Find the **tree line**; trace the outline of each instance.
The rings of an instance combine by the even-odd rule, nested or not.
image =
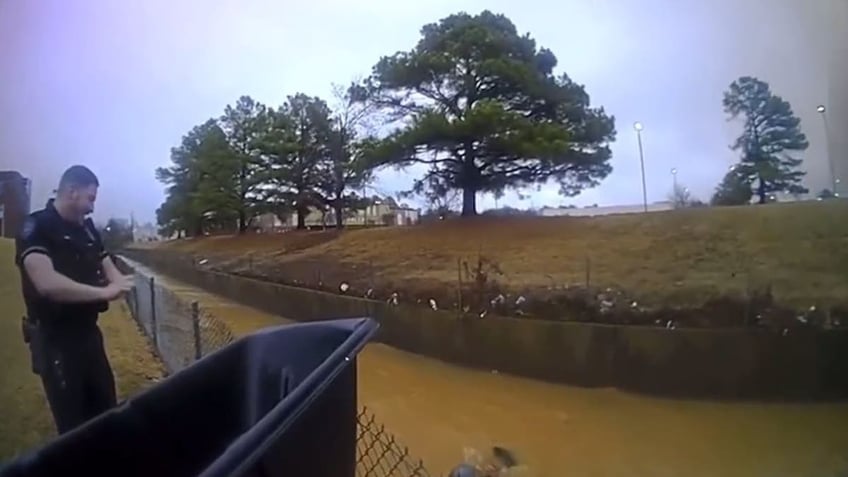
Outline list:
[[[502,196],[504,192],[555,182],[565,197],[597,185],[612,172],[610,144],[616,139],[615,118],[591,103],[587,90],[564,73],[555,73],[557,59],[552,51],[538,45],[529,34],[521,34],[506,16],[485,11],[477,15],[457,13],[422,27],[415,47],[379,58],[368,77],[334,90],[333,102],[301,93],[289,96],[283,105],[271,107],[244,96],[225,108],[223,114],[191,129],[171,151],[171,166],[156,170],[157,179],[167,186],[166,200],[157,211],[157,220],[164,234],[200,234],[209,229],[235,224],[241,233],[247,229],[253,216],[270,211],[282,217],[296,212],[298,228],[305,228],[305,216],[315,208],[331,213],[338,227],[343,227],[345,215],[369,202],[362,190],[380,167],[427,166],[408,193],[421,195],[433,203],[454,194],[461,198],[461,216],[477,215],[476,194],[483,192]],[[736,203],[749,190],[764,202],[774,190],[801,191],[800,160],[788,154],[808,146],[788,103],[772,93],[765,82],[744,76],[732,84],[724,99],[725,110],[733,117],[744,117],[744,132],[733,146],[743,158],[718,189],[713,204]]]
[[[280,216],[293,212],[297,213],[299,227],[304,227],[304,219],[311,207],[334,210],[340,226],[346,210],[355,205],[357,198],[353,190],[370,180],[371,170],[362,159],[362,150],[367,138],[363,134],[367,105],[355,98],[359,88],[352,86],[344,90],[338,89],[336,108],[332,108],[323,99],[299,93],[288,97],[283,105],[271,108],[245,95],[225,108],[222,115],[193,128],[171,152],[172,165],[156,171],[157,178],[168,186],[166,200],[157,211],[157,220],[164,233],[200,234],[206,229],[235,224],[240,232],[247,230],[250,220],[258,214],[272,212]]]
[[[279,107],[266,106],[246,96],[226,108],[222,115],[193,128],[171,152],[172,165],[157,170],[157,178],[167,186],[167,199],[157,211],[157,220],[164,233],[197,233],[223,223],[237,223],[239,231],[247,230],[250,218],[260,212],[297,213],[299,227],[303,228],[305,215],[314,207],[332,209],[337,225],[342,227],[345,211],[362,205],[363,195],[356,192],[372,178],[375,168],[423,164],[428,167],[409,192],[437,196],[458,190],[462,197],[462,216],[477,215],[476,193],[520,188],[555,180],[564,194],[573,195],[598,183],[611,172],[609,145],[615,137],[614,119],[598,107],[592,107],[584,87],[563,74],[553,73],[558,61],[552,51],[538,46],[529,35],[519,33],[513,23],[504,16],[485,11],[477,15],[459,13],[422,27],[420,40],[412,49],[381,57],[368,77],[341,90],[332,107],[321,98],[296,93]],[[379,128],[389,133],[377,136]]]

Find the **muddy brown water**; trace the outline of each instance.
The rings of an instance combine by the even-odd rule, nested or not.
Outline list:
[[[375,343],[368,345],[359,357],[359,403],[370,408],[384,425],[416,456],[423,459],[431,475],[443,475],[463,458],[464,448],[481,449],[500,444],[515,451],[523,465],[515,475],[539,476],[827,476],[848,475],[848,403],[785,404],[737,403],[662,399],[621,392],[613,389],[588,389],[552,384],[498,373],[466,369]],[[240,334],[288,321],[237,304],[165,277],[160,281],[181,296],[198,301]]]

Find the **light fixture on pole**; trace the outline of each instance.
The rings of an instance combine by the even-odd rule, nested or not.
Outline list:
[[[643,127],[642,123],[637,121],[632,125],[637,134],[637,139],[638,143],[641,172],[642,187],[643,197],[643,206],[644,212],[648,212],[647,200],[646,183],[644,163],[644,158],[641,134]]]
[[[673,179],[673,190],[677,191],[677,172],[678,172],[676,168],[672,168],[671,171],[671,172]]]
[[[830,134],[828,121],[826,112],[827,112],[825,105],[818,105],[816,111],[821,115],[823,123],[825,136],[825,152],[827,157],[831,181],[832,193],[836,196],[838,196],[837,186],[838,182],[835,171],[832,156],[830,152]]]

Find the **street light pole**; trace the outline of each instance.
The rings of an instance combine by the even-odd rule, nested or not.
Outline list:
[[[671,171],[671,173],[673,177],[673,191],[675,191],[676,193],[677,187],[677,170],[676,168],[672,168]]]
[[[643,198],[643,206],[644,212],[648,211],[647,199],[646,184],[644,161],[643,147],[642,143],[641,134],[643,127],[642,123],[636,121],[633,126],[637,134],[641,171],[642,188]]]
[[[838,182],[836,176],[833,160],[830,149],[830,137],[829,124],[827,119],[826,108],[824,105],[819,105],[816,109],[819,114],[821,115],[823,122],[825,137],[825,150],[827,156],[832,188],[831,191],[835,196],[838,196],[837,185]]]

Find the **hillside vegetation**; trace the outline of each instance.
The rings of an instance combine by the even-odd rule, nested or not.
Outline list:
[[[722,298],[748,299],[753,294],[771,294],[780,305],[797,308],[843,306],[848,304],[848,200],[741,207],[703,208],[654,213],[582,218],[489,218],[447,221],[429,225],[348,231],[291,232],[277,235],[227,236],[165,242],[157,247],[163,251],[186,253],[207,259],[210,267],[296,284],[334,288],[344,281],[359,291],[371,288],[387,293],[396,292],[425,301],[430,297],[456,302],[456,286],[462,280],[464,288],[480,286],[481,293],[539,296],[573,288],[611,289],[642,306],[697,307]]]

